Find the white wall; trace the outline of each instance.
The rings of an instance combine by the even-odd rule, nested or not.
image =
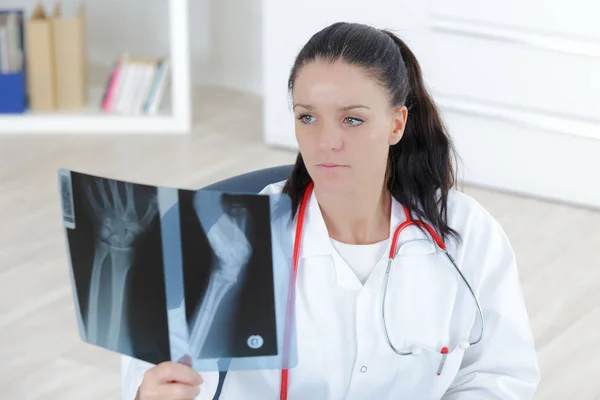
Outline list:
[[[222,86],[253,93],[260,94],[262,86],[260,43],[260,31],[261,23],[260,0],[190,0],[190,11],[189,16],[192,69],[191,70],[192,80],[197,83]],[[83,2],[87,9],[88,53],[91,64],[110,66],[117,55],[123,51],[149,56],[159,56],[168,55],[169,50],[168,25],[168,0],[88,0]],[[0,0],[0,8],[11,7],[22,7],[29,13],[38,2],[37,0]],[[67,14],[73,11],[80,0],[62,0],[61,4]],[[52,0],[40,0],[50,12],[56,2]],[[227,12],[231,9],[236,10],[237,16]]]
[[[562,1],[558,0],[511,0],[483,5],[476,0],[428,0],[424,1],[354,0],[305,0],[292,13],[289,3],[278,0],[264,0],[263,18],[264,112],[264,139],[270,145],[297,148],[285,84],[290,67],[298,51],[311,35],[335,21],[363,22],[382,28],[391,28],[405,40],[419,59],[425,80],[442,112],[463,162],[461,178],[465,182],[545,198],[600,208],[600,119],[597,111],[600,107],[600,28],[596,20],[600,12],[600,3],[583,0]]]

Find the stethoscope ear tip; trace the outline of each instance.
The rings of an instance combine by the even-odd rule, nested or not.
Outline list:
[[[421,348],[417,346],[416,346],[412,349],[411,353],[413,353],[411,354],[417,356],[421,354]]]
[[[462,339],[460,342],[459,347],[464,350],[468,349],[470,346],[470,342],[466,339]]]

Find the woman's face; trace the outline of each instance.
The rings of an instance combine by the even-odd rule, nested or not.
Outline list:
[[[320,192],[339,193],[346,193],[382,184],[386,169],[389,146],[398,143],[403,133],[407,116],[407,110],[405,106],[395,109],[390,105],[389,96],[376,80],[365,73],[361,68],[341,62],[332,63],[316,61],[303,66],[297,75],[293,91],[296,136],[305,165],[316,187]]]

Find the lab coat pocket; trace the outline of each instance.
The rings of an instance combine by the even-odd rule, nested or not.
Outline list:
[[[450,348],[448,353],[445,357],[440,351],[433,351],[432,349],[424,348],[415,355],[398,357],[398,367],[396,376],[394,380],[394,386],[393,393],[401,398],[420,399],[424,400],[433,399],[440,399],[450,386],[460,368],[464,354],[464,350],[459,347]]]
[[[453,348],[461,338],[452,338],[454,308],[458,283],[458,275],[446,255],[431,242],[426,240],[409,241],[401,245],[392,264],[388,275],[384,277],[388,282],[384,305],[384,315],[389,340],[398,350],[409,351],[415,347],[426,347],[437,353],[444,347]]]

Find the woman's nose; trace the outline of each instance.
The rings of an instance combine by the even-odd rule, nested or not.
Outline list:
[[[323,124],[319,133],[318,137],[320,150],[326,151],[335,150],[339,150],[342,146],[342,133],[339,127],[333,126],[333,124]]]

